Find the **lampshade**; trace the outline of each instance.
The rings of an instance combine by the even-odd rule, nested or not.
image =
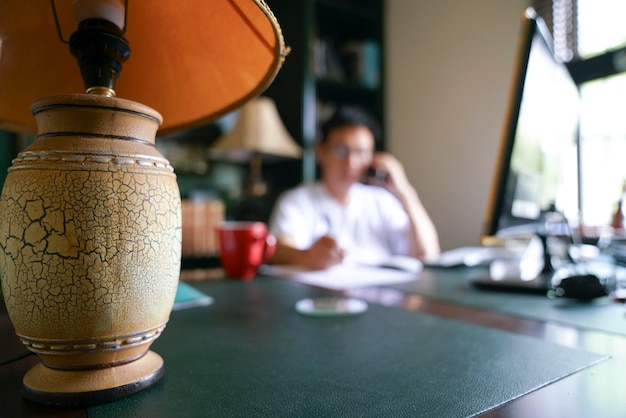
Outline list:
[[[215,158],[221,158],[241,162],[249,161],[254,154],[260,154],[266,157],[278,157],[299,158],[302,153],[301,148],[292,138],[283,124],[273,100],[267,97],[259,97],[245,104],[241,109],[234,127],[230,132],[218,139],[211,149],[211,155]]]
[[[282,63],[286,50],[278,23],[263,0],[162,0],[156,1],[130,0],[127,7],[125,37],[131,46],[131,56],[123,65],[115,90],[118,97],[148,105],[162,114],[163,122],[159,130],[159,136],[205,124],[239,107],[251,98],[258,95],[271,83]],[[0,129],[33,134],[37,131],[30,111],[31,102],[46,96],[84,92],[79,69],[67,45],[60,41],[50,2],[42,0],[2,0],[0,4]],[[69,0],[55,2],[61,35],[66,41],[77,27]]]

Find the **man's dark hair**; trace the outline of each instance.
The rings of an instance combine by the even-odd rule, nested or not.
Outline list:
[[[381,130],[379,124],[373,116],[364,110],[355,106],[343,106],[338,108],[330,118],[321,125],[321,142],[325,142],[327,139],[330,132],[338,128],[349,126],[366,126],[372,133],[376,142],[378,142],[381,134]]]

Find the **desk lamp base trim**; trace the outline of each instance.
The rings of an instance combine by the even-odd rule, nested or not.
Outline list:
[[[65,371],[52,369],[41,363],[29,370],[24,377],[22,390],[25,397],[34,402],[42,404],[61,406],[83,406],[99,404],[114,401],[134,394],[149,387],[160,380],[164,373],[164,363],[162,358],[151,350],[146,355],[130,363],[104,369],[81,371]]]

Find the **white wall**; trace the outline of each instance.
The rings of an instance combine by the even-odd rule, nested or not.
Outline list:
[[[387,0],[386,9],[385,79],[386,85],[386,136],[389,150],[404,163],[410,180],[416,187],[440,234],[441,245],[444,250],[460,246],[478,244],[491,184],[513,69],[517,41],[523,12],[529,3],[525,0]]]

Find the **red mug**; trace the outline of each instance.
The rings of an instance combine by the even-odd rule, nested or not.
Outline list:
[[[232,279],[236,279],[251,280],[256,274],[259,266],[263,263],[267,262],[274,254],[276,247],[276,238],[268,231],[265,222],[224,221],[218,225],[217,230],[221,263],[227,276]]]

